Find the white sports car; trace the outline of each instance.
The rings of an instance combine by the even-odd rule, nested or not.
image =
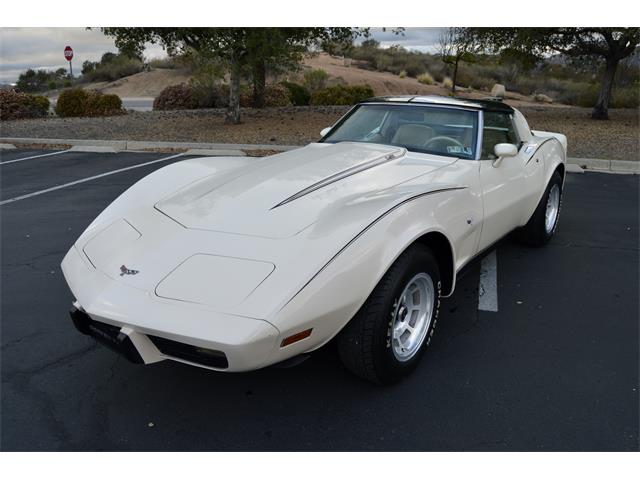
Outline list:
[[[335,338],[341,358],[349,370],[371,381],[390,384],[410,372],[428,347],[438,320],[440,298],[452,294],[457,274],[464,265],[509,232],[519,228],[522,239],[531,244],[544,245],[556,231],[565,173],[566,136],[555,133],[531,131],[522,113],[500,102],[431,97],[406,96],[375,98],[357,105],[333,126],[323,131],[321,140],[306,147],[263,158],[226,157],[189,159],[161,168],[129,188],[93,221],[66,255],[61,267],[76,300],[71,314],[77,329],[122,352],[133,362],[151,363],[168,359],[220,371],[247,371],[286,361],[291,363]]]

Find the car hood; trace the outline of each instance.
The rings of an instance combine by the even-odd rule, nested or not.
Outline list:
[[[187,228],[270,238],[284,238],[294,236],[315,222],[327,207],[359,196],[379,193],[417,176],[426,174],[453,162],[453,158],[440,157],[424,158],[417,162],[404,148],[374,144],[344,142],[337,144],[312,144],[306,147],[261,159],[242,168],[203,177],[166,196],[156,203],[155,208]]]

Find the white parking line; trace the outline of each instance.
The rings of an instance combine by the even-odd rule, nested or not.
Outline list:
[[[498,312],[497,279],[497,257],[496,250],[493,250],[492,252],[483,258],[481,262],[479,284],[478,309],[485,311]]]
[[[3,165],[22,161],[27,160],[44,157],[55,155],[68,152],[70,150],[64,150],[60,151],[50,152],[49,153],[37,155],[29,156],[27,157],[10,160],[4,161],[5,162],[0,162],[0,165]]]
[[[101,174],[66,183],[31,193],[5,200],[0,201],[0,206],[47,193],[94,180],[115,174],[134,169],[177,158],[183,155],[183,153],[179,153],[171,156],[123,168],[106,172]]]

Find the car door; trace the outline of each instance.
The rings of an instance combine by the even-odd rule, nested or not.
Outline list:
[[[504,158],[498,162],[494,152],[495,145],[499,143],[510,143],[519,147],[521,142],[514,124],[512,115],[507,112],[498,112],[484,111],[483,119],[482,146],[480,160],[480,181],[483,199],[483,223],[480,237],[479,250],[483,250],[522,223],[522,212],[528,196],[525,174],[528,157],[520,147],[517,156]]]

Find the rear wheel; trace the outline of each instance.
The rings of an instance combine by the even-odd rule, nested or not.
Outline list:
[[[557,228],[562,200],[562,176],[556,171],[553,175],[534,213],[526,225],[522,227],[519,233],[520,240],[527,244],[535,246],[541,246],[547,243],[553,236]]]
[[[346,367],[358,376],[379,384],[389,384],[397,381],[409,373],[415,368],[430,342],[437,322],[440,300],[441,281],[437,263],[431,251],[423,245],[413,245],[400,256],[380,281],[365,303],[354,317],[338,336],[337,343],[340,356]]]

